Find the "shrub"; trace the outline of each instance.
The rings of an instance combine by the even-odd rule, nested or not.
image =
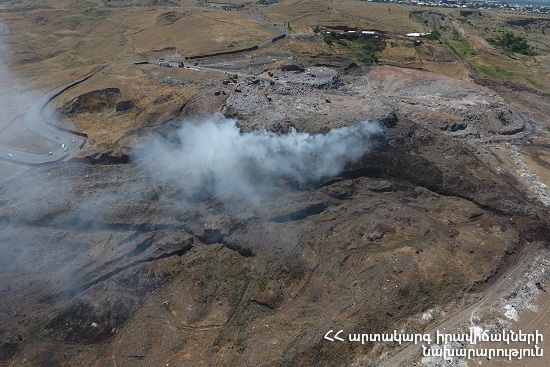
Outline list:
[[[533,55],[533,51],[531,46],[529,46],[525,38],[520,36],[517,36],[510,32],[506,32],[503,36],[491,39],[489,39],[489,42],[507,51],[518,53],[525,55]]]
[[[429,40],[439,40],[441,37],[441,33],[439,32],[440,31],[434,30],[429,34],[424,37]]]

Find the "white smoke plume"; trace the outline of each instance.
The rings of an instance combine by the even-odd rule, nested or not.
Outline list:
[[[280,179],[296,181],[302,187],[342,172],[346,164],[358,161],[375,143],[384,133],[379,123],[364,121],[350,126],[334,129],[325,134],[314,135],[292,129],[289,134],[278,134],[264,130],[241,132],[236,125],[236,120],[215,116],[198,123],[185,122],[177,134],[179,143],[175,145],[157,138],[153,144],[152,153],[145,165],[155,178],[177,184],[182,188],[184,196],[193,197],[198,194],[205,197],[223,194],[235,190],[248,190],[260,183],[272,183]]]

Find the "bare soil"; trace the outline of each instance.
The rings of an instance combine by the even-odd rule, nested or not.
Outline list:
[[[191,364],[195,366],[339,366],[382,361],[396,350],[382,346],[327,342],[322,336],[330,329],[373,333],[402,329],[419,333],[446,321],[419,322],[430,309],[468,317],[481,304],[497,303],[514,285],[506,283],[505,275],[520,279],[533,251],[545,251],[549,240],[548,178],[547,79],[537,77],[547,70],[543,58],[495,61],[503,55],[480,38],[478,21],[492,24],[509,17],[499,14],[466,23],[452,10],[439,15],[409,16],[412,7],[363,2],[283,1],[270,6],[246,7],[292,30],[290,36],[253,52],[188,61],[183,57],[247,46],[274,35],[273,29],[236,11],[226,11],[201,2],[69,3],[60,0],[52,3],[1,3],[2,17],[10,28],[9,40],[15,45],[8,68],[17,78],[17,90],[48,90],[91,73],[91,78],[55,98],[43,113],[51,122],[86,133],[89,137],[81,152],[66,161],[30,169],[0,161],[0,294],[0,366],[146,366]],[[152,136],[161,137],[167,146],[177,146],[177,133],[185,119],[197,121],[214,113],[237,119],[241,131],[264,129],[281,134],[294,130],[315,134],[367,120],[377,120],[385,129],[377,147],[337,175],[302,186],[284,176],[272,181],[254,175],[255,204],[246,192],[229,192],[216,196],[201,191],[194,198],[183,198],[182,188],[196,184],[182,177],[178,185],[159,180],[132,155],[149,147]],[[385,51],[378,56],[384,65],[366,67],[328,46],[310,30],[312,26],[344,24],[391,33]],[[451,46],[431,40],[417,50],[401,33],[429,30],[429,21],[437,18],[464,30],[464,38],[444,38]],[[10,145],[32,140],[27,149],[43,149],[45,143],[22,133],[14,123]],[[479,72],[480,64],[517,69],[501,80]],[[516,327],[532,326],[547,315],[543,307],[537,316],[526,314]],[[187,67],[171,68],[155,65],[158,59],[184,61]],[[527,81],[530,71],[541,86]],[[532,40],[545,41],[538,33]],[[116,108],[123,101],[129,108]]]

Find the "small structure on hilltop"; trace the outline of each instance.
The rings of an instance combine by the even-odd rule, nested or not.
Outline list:
[[[406,36],[409,37],[415,37],[415,38],[419,37],[423,37],[432,34],[430,33],[407,33]]]

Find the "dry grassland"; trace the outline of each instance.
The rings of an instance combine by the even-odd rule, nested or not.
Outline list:
[[[6,14],[4,18],[9,25],[15,45],[14,66],[22,71],[39,69],[55,72],[87,65],[97,65],[109,62],[122,61],[148,51],[169,48],[174,48],[183,55],[193,55],[231,50],[251,46],[276,34],[274,29],[250,18],[240,12],[233,12],[203,8],[198,9],[158,8],[146,9],[134,7],[84,11],[44,10]]]
[[[308,1],[300,0],[292,0],[288,1],[282,1],[269,7],[264,10],[265,17],[286,26],[289,21],[292,30],[297,32],[304,31],[316,25],[343,25],[365,29],[373,29],[395,33],[422,32],[427,30],[424,26],[408,18],[411,7],[361,1],[337,1],[330,2],[319,0]]]
[[[241,12],[220,10],[204,8],[205,9],[177,10],[165,11],[159,10],[145,14],[133,14],[129,11],[124,19],[129,25],[128,38],[135,52],[137,53],[170,47],[175,47],[183,56],[190,56],[232,50],[251,46],[277,34],[273,28],[249,18]]]
[[[159,57],[178,57],[233,50],[250,46],[275,35],[276,29],[246,16],[246,12],[257,11],[266,19],[291,29],[290,37],[250,54],[254,58],[267,54],[288,53],[307,65],[326,62],[344,66],[355,60],[351,50],[337,44],[326,45],[320,36],[313,37],[312,28],[316,25],[341,25],[384,32],[388,35],[385,50],[376,54],[381,64],[422,69],[469,81],[480,77],[500,83],[514,83],[544,93],[548,92],[550,84],[550,41],[540,28],[506,25],[508,20],[525,16],[491,12],[465,17],[459,10],[426,8],[359,1],[283,0],[271,6],[256,8],[247,3],[244,11],[225,11],[201,2],[187,0],[173,3],[181,6],[131,6],[128,2],[104,3],[99,1],[82,3],[57,0],[46,4],[51,8],[1,14],[2,18],[9,26],[13,54],[11,65],[22,81],[12,88],[15,94],[31,89],[47,90],[101,69],[93,78],[65,94],[55,104],[59,106],[82,93],[109,87],[120,88],[123,100],[132,100],[137,108],[123,114],[107,114],[99,121],[90,116],[73,116],[76,127],[90,134],[97,143],[110,145],[128,136],[142,124],[156,124],[172,115],[182,103],[193,95],[206,76],[183,70],[163,70],[133,66],[132,62],[139,60],[153,60]],[[449,19],[452,24],[443,34],[441,41],[424,40],[423,46],[417,47],[403,35],[409,32],[427,32],[433,30],[410,13],[420,10],[437,12],[440,17]],[[486,38],[497,36],[508,29],[527,38],[537,52],[536,56],[507,55],[490,44]],[[518,102],[518,107],[533,113],[536,118],[544,121],[546,107],[550,107],[543,96],[523,93],[521,87],[505,92],[510,100]],[[338,56],[337,61],[324,59],[326,55]],[[284,55],[274,66],[287,62]],[[227,4],[242,4],[242,0],[233,0]],[[181,82],[169,82],[168,76]],[[226,63],[220,58],[219,65]]]

